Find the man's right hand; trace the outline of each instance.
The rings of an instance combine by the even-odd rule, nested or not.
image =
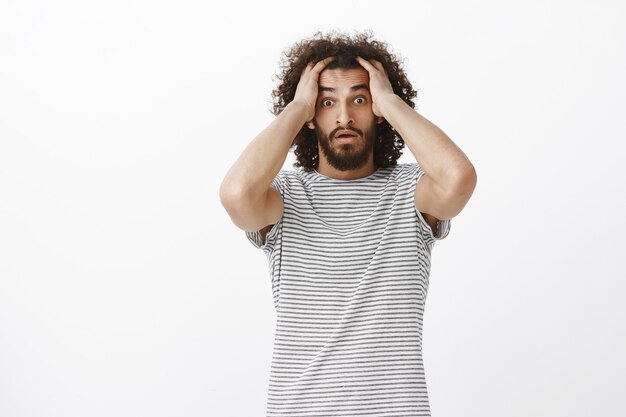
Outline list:
[[[300,80],[297,86],[293,102],[301,103],[305,107],[307,116],[307,121],[311,121],[315,115],[316,106],[318,91],[318,85],[319,75],[326,66],[336,58],[332,56],[319,61],[316,63],[310,62],[303,70],[301,74]]]
[[[293,141],[305,122],[312,120],[315,115],[317,99],[319,74],[335,57],[328,57],[316,63],[310,62],[302,72],[293,99],[286,107],[244,150],[241,155],[225,176],[220,187],[220,200],[235,225],[246,231],[261,231],[265,243],[265,234],[271,230],[271,226],[279,222],[284,213],[284,203],[281,193],[271,186],[273,180],[279,173],[286,160]]]

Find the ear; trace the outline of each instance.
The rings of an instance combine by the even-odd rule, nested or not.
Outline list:
[[[306,122],[307,127],[312,130],[316,129],[315,128],[315,127],[312,121],[307,121],[309,122]]]

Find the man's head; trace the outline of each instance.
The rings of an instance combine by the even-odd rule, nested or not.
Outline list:
[[[375,117],[372,110],[372,100],[369,89],[369,73],[357,63],[357,67],[342,68],[336,65],[335,69],[325,68],[320,74],[318,82],[318,94],[314,119],[307,123],[307,127],[315,131],[319,148],[329,164],[336,169],[343,171],[359,169],[368,163],[370,159],[370,155],[373,151],[377,132],[376,123],[381,123],[384,119]]]
[[[400,60],[388,52],[386,43],[370,39],[372,35],[368,32],[350,37],[346,35],[332,33],[325,35],[319,32],[310,39],[302,40],[285,52],[278,87],[273,91],[274,103],[272,112],[277,115],[292,101],[303,69],[310,62],[316,62],[329,56],[336,56],[319,75],[315,118],[302,127],[292,144],[297,161],[294,165],[308,171],[319,166],[319,149],[331,165],[340,170],[351,170],[363,166],[373,151],[374,164],[379,168],[394,165],[402,153],[404,142],[398,133],[382,118],[377,118],[372,111],[372,102],[369,90],[369,73],[355,60],[356,56],[381,62],[385,68],[395,94],[399,96],[414,109],[413,99],[416,95],[403,70]],[[342,133],[357,134],[356,139],[338,138]],[[360,86],[365,88],[352,89]]]

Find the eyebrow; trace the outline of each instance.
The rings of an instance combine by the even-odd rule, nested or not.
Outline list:
[[[353,92],[357,91],[361,89],[369,90],[368,86],[365,84],[360,84],[351,87],[351,92]],[[318,91],[321,92],[327,91],[332,93],[336,92],[335,88],[322,86],[319,86]]]

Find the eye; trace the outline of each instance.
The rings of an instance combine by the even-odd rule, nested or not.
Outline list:
[[[364,104],[366,100],[365,97],[361,96],[358,97],[354,100],[359,104]],[[357,101],[361,100],[360,101],[360,102]]]
[[[323,99],[321,103],[322,107],[326,107],[327,106],[326,103],[332,103],[332,100],[328,99]]]

